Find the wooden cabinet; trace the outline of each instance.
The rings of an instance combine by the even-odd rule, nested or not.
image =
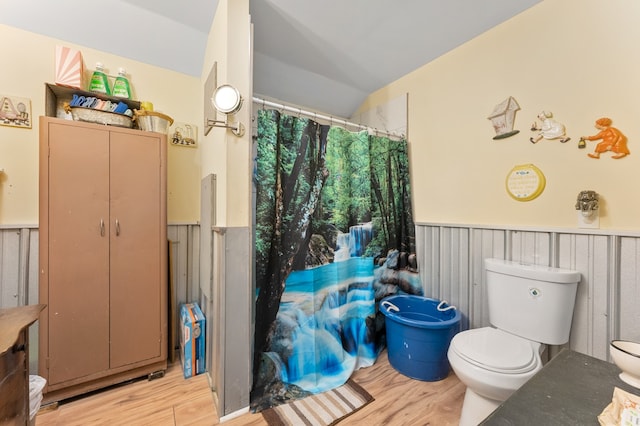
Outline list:
[[[39,364],[40,375],[47,379],[44,402],[57,400],[115,383],[166,369],[167,301],[166,180],[166,136],[155,133],[40,117],[40,301],[48,305],[41,317]]]
[[[43,304],[26,306],[4,309],[0,309],[0,425],[25,425],[29,423],[30,405],[29,376],[28,366],[29,366],[28,326],[36,321],[40,312],[44,308]]]

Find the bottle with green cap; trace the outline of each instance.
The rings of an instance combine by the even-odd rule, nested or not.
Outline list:
[[[89,87],[89,91],[100,93],[108,95],[112,95],[110,89],[107,76],[104,71],[104,67],[101,62],[96,63],[96,67],[91,79]]]
[[[126,76],[126,70],[123,68],[119,68],[118,73],[113,86],[113,96],[129,99],[131,98],[131,94],[130,85],[128,80]]]

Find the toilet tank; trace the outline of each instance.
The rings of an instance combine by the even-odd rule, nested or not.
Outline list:
[[[486,280],[490,323],[497,328],[533,341],[553,345],[565,344],[569,339],[577,288],[582,275],[576,271],[545,266],[528,264],[498,259],[485,259]]]

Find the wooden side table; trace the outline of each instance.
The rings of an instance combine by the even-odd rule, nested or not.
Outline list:
[[[41,304],[4,309],[0,309],[0,424],[21,425],[29,425],[29,368],[28,327],[38,319],[40,313],[46,306]]]

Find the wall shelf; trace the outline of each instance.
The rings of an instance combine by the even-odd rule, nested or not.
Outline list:
[[[140,102],[135,100],[127,99],[104,95],[100,93],[91,92],[75,88],[66,87],[48,83],[45,83],[45,115],[51,117],[64,118],[65,114],[63,104],[66,102],[70,102],[74,94],[96,97],[102,100],[116,102],[125,102],[131,110],[135,109],[139,110],[141,106]]]

